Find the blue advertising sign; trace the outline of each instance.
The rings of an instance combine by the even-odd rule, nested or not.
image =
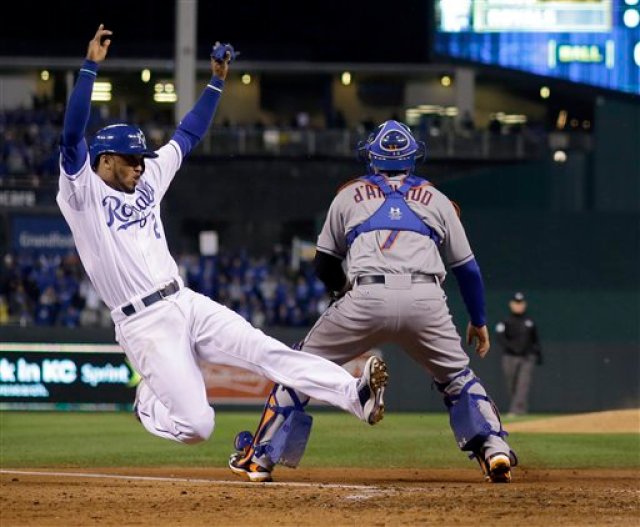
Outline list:
[[[65,254],[76,249],[70,229],[62,216],[44,215],[16,215],[11,217],[11,227],[12,249],[17,252],[34,252],[46,254]]]

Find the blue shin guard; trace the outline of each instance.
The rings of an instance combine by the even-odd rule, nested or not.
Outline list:
[[[308,399],[302,402],[294,390],[277,384],[273,387],[266,404],[257,431],[253,436],[250,432],[240,432],[236,437],[235,444],[236,450],[242,453],[241,462],[252,460],[261,466],[270,470],[276,463],[291,467],[297,466],[305,450],[310,434],[312,423],[312,417],[304,412]]]
[[[474,376],[468,380],[457,394],[445,394],[444,401],[449,411],[450,425],[460,450],[471,452],[475,455],[479,455],[489,436],[495,436],[503,438],[509,434],[503,429],[498,411],[493,402],[482,387],[479,380]],[[479,393],[472,393],[471,388],[477,385]]]
[[[286,418],[283,424],[273,435],[268,445],[265,446],[265,452],[274,464],[280,464],[290,467],[297,467],[303,455],[310,435],[312,424],[312,417],[304,412],[297,410],[292,410]]]
[[[466,385],[458,396],[446,397],[445,402],[449,408],[450,424],[460,450],[475,452],[479,450],[489,436],[494,435],[501,437],[507,436],[507,432],[503,430],[501,426],[498,430],[494,429],[480,409],[482,402],[488,403],[493,409],[493,404],[489,396],[469,393],[469,388],[479,381],[475,380]]]

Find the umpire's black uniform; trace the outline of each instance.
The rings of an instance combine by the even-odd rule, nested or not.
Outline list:
[[[518,292],[513,297],[510,302],[511,313],[507,318],[496,325],[497,342],[501,345],[503,351],[502,362],[503,371],[507,382],[507,387],[510,399],[509,415],[521,415],[528,412],[528,396],[531,383],[534,365],[543,363],[536,325],[532,319],[526,313],[526,302],[523,294]]]

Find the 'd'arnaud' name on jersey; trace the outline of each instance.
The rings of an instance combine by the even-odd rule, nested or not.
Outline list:
[[[126,203],[119,197],[111,195],[105,197],[102,202],[107,214],[107,226],[111,228],[115,225],[116,231],[125,230],[137,224],[140,228],[144,228],[147,224],[151,220],[156,238],[161,238],[155,214],[152,209],[155,205],[155,191],[151,185],[147,182],[140,182],[136,188],[136,192],[137,196],[133,204]]]

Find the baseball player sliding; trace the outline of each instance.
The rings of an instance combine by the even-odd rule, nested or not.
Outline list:
[[[177,266],[168,249],[160,213],[160,203],[183,160],[199,142],[211,123],[223,89],[229,66],[235,55],[232,45],[216,43],[211,54],[212,77],[194,106],[183,118],[169,142],[155,152],[147,148],[143,131],[129,124],[110,125],[99,131],[88,147],[84,135],[90,111],[91,92],[100,62],[105,61],[113,33],[100,25],[89,45],[66,111],[61,146],[59,189],[57,202],[71,229],[83,265],[94,286],[111,311],[117,340],[143,379],[137,390],[134,410],[142,424],[151,434],[189,444],[209,439],[214,427],[214,411],[208,403],[203,378],[197,364],[197,358],[213,363],[241,367],[341,408],[372,425],[383,417],[383,395],[387,380],[386,365],[380,359],[370,360],[361,379],[355,378],[341,367],[319,356],[295,351],[251,326],[239,315],[212,300],[185,287],[179,275]],[[284,444],[283,455],[295,450]]]
[[[416,142],[408,126],[396,121],[387,121],[377,128],[359,150],[368,166],[368,174],[344,185],[333,200],[318,240],[315,261],[317,275],[338,299],[324,312],[301,344],[301,350],[343,364],[386,341],[396,343],[433,376],[450,414],[450,423],[459,447],[478,460],[486,479],[493,482],[509,482],[517,457],[506,442],[498,411],[472,370],[451,317],[442,287],[446,262],[457,279],[470,319],[466,334],[469,345],[474,341],[477,354],[484,358],[490,346],[485,314],[483,280],[454,204],[427,181],[413,174],[416,160],[425,154],[424,144]],[[298,447],[299,456],[294,460],[278,457],[279,449],[274,449],[290,416],[302,413],[309,399],[293,387],[276,385],[271,392],[256,433],[242,432],[236,438],[236,452],[229,459],[231,471],[253,481],[269,481],[275,464],[296,465],[305,446]],[[342,270],[346,259],[347,274]]]

